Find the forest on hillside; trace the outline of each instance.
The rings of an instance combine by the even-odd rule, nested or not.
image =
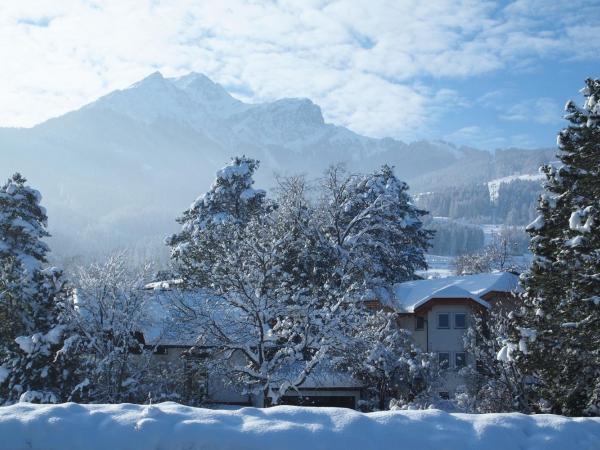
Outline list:
[[[534,180],[521,180],[517,179],[508,183],[500,183],[497,196],[491,196],[489,186],[485,183],[462,185],[447,188],[442,191],[430,192],[415,195],[415,200],[419,207],[429,211],[431,215],[445,217],[452,219],[463,219],[475,223],[490,223],[512,225],[526,225],[534,219],[538,200],[542,190],[541,182]]]

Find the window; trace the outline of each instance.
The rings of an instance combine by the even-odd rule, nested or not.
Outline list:
[[[153,353],[159,355],[166,355],[168,354],[168,350],[167,347],[158,345],[160,346],[153,347],[149,347],[153,349]]]
[[[425,322],[425,321],[424,317],[421,317],[417,316],[416,319],[415,330],[424,330]]]
[[[448,369],[450,366],[450,353],[448,352],[442,352],[438,353],[438,362],[441,369]]]
[[[466,365],[466,353],[464,352],[456,352],[455,355],[455,368],[459,369],[465,367]]]
[[[466,314],[464,313],[455,313],[454,316],[454,328],[458,329],[462,329],[466,328]]]
[[[448,313],[442,313],[438,314],[438,328],[443,329],[448,329],[450,326],[450,318]]]

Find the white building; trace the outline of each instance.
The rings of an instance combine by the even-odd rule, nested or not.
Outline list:
[[[405,282],[395,286],[394,295],[390,306],[398,313],[400,326],[412,332],[414,340],[423,351],[437,353],[440,365],[448,368],[446,384],[442,395],[450,395],[462,381],[456,372],[467,364],[474,364],[471,355],[465,354],[463,338],[474,313],[484,313],[491,308],[497,307],[512,308],[515,300],[515,294],[519,288],[517,275],[507,272],[498,272]]]

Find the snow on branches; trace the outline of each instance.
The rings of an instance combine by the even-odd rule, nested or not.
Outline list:
[[[357,330],[368,314],[360,305],[360,301],[390,287],[393,283],[414,278],[414,270],[425,267],[424,251],[428,245],[429,232],[423,229],[420,217],[425,213],[412,206],[406,184],[396,179],[391,168],[386,166],[369,175],[348,175],[340,168],[331,169],[321,184],[319,195],[311,197],[306,192],[311,188],[302,177],[280,178],[277,201],[268,201],[263,192],[250,191],[253,182],[251,177],[258,162],[235,157],[231,164],[217,173],[217,179],[209,192],[184,213],[182,233],[171,238],[174,259],[181,269],[184,288],[190,291],[200,285],[211,299],[181,306],[177,310],[196,324],[201,331],[198,341],[199,347],[210,348],[212,369],[266,403],[276,403],[288,391],[300,388],[331,356],[350,349]],[[409,358],[410,351],[406,348],[398,357]],[[254,202],[250,209],[247,198]]]
[[[0,189],[0,365],[1,369],[0,402],[13,402],[19,398],[41,401],[60,401],[68,395],[69,387],[73,380],[69,365],[70,359],[63,349],[63,342],[72,333],[65,319],[65,306],[68,302],[71,291],[59,270],[55,268],[44,268],[48,247],[41,239],[50,235],[46,230],[47,220],[45,209],[40,205],[41,197],[39,192],[26,185],[26,180],[19,174],[15,174]]]
[[[527,230],[531,236],[531,247],[534,257],[530,269],[521,276],[525,291],[522,310],[515,313],[510,342],[506,347],[523,372],[532,376],[535,381],[532,385],[536,394],[534,409],[567,415],[598,414],[600,410],[600,309],[594,300],[600,292],[600,234],[597,215],[600,210],[600,120],[598,104],[600,97],[600,80],[588,79],[582,92],[586,99],[582,108],[571,102],[566,103],[566,118],[571,124],[560,132],[558,139],[560,161],[541,168],[546,175],[545,194],[541,197],[538,209],[539,217]]]
[[[218,171],[215,179],[208,192],[196,199],[177,221],[182,225],[180,232],[167,238],[166,242],[171,248],[171,256],[186,283],[198,287],[207,286],[208,280],[202,277],[214,261],[214,257],[210,251],[215,242],[228,237],[217,234],[223,225],[242,226],[253,217],[260,214],[269,209],[269,205],[265,200],[266,191],[253,188],[253,175],[260,163],[256,160],[242,156],[233,158],[229,164]]]

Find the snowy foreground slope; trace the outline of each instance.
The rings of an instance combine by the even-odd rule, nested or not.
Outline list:
[[[0,449],[90,450],[119,449],[212,449],[345,449],[484,449],[491,450],[532,449],[583,450],[600,448],[600,418],[568,418],[550,415],[528,416],[516,413],[479,415],[451,414],[437,410],[417,411],[400,411],[363,414],[351,410],[335,408],[305,408],[284,406],[267,409],[245,408],[233,411],[192,408],[173,403],[165,403],[149,406],[127,404],[115,405],[82,405],[71,403],[59,405],[38,405],[22,403],[0,408]]]

